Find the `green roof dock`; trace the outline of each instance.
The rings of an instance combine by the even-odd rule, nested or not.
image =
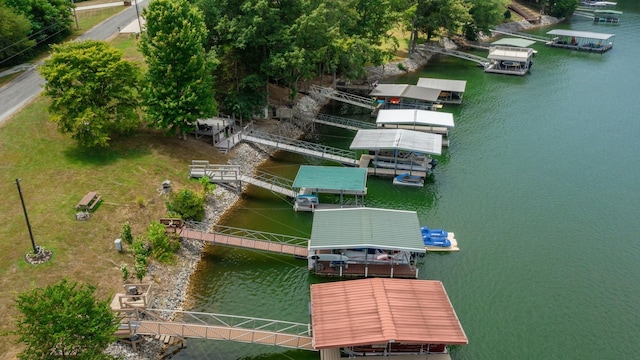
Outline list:
[[[294,207],[295,211],[313,211],[321,209],[351,207],[359,207],[364,206],[364,197],[367,192],[366,184],[367,178],[367,169],[363,168],[354,168],[334,166],[317,166],[301,165],[292,186],[294,190],[298,193],[295,200]],[[341,196],[338,204],[322,204],[318,202],[318,194],[333,194]],[[356,201],[352,204],[345,204],[344,199],[344,195],[354,196]]]

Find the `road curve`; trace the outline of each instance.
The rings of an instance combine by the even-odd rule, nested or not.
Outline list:
[[[17,77],[11,82],[0,88],[0,125],[9,118],[26,105],[35,99],[43,89],[45,82],[44,78],[38,73],[37,68],[41,63],[38,63]],[[135,6],[131,6],[121,12],[102,22],[83,34],[77,39],[82,40],[92,39],[97,40],[107,40],[118,33],[119,28],[123,28],[136,19],[136,11]],[[144,1],[138,1],[139,11],[142,11]]]

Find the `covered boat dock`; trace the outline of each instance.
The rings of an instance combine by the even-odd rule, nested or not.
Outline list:
[[[440,90],[431,88],[422,87],[414,85],[402,84],[378,84],[369,94],[379,105],[379,109],[405,109],[407,108],[414,109],[434,110],[442,106],[437,104],[439,102]]]
[[[439,89],[440,93],[438,99],[441,103],[450,104],[461,104],[462,102],[463,95],[466,89],[466,80],[457,80],[433,78],[418,78],[417,86],[426,88]]]
[[[518,75],[525,75],[529,70],[533,64],[532,59],[535,53],[534,49],[529,47],[536,42],[531,40],[519,38],[504,38],[494,42],[490,45],[488,58],[490,61],[485,68],[485,72]]]
[[[357,132],[350,146],[351,150],[366,150],[369,154],[363,154],[360,159],[360,167],[369,168],[369,174],[387,176],[394,176],[407,173],[424,177],[437,165],[437,160],[432,159],[430,155],[441,155],[442,149],[442,135],[402,129],[380,129],[362,129]],[[370,169],[369,165],[374,165]]]
[[[603,53],[613,48],[613,44],[615,39],[615,34],[598,33],[594,32],[578,31],[559,29],[548,31],[547,34],[552,39],[545,44],[548,46],[583,51],[596,52]]]
[[[351,208],[347,209],[317,210],[314,214],[311,236],[308,245],[308,268],[318,276],[339,277],[389,277],[418,278],[418,270],[415,264],[415,256],[426,252],[420,229],[417,213],[413,211],[408,211],[368,208]]]
[[[321,360],[338,359],[341,353],[352,358],[374,355],[406,360],[421,359],[450,360],[449,345],[468,345],[468,339],[441,281],[406,279],[362,279],[356,280],[315,284],[311,285],[310,294],[311,325],[315,349],[320,351]]]
[[[438,134],[448,136],[450,129],[454,127],[454,119],[451,113],[412,109],[389,109],[385,110],[380,110],[377,116],[376,123],[378,128],[383,128],[387,129],[391,128],[412,130]]]
[[[359,207],[364,206],[364,198],[367,192],[366,184],[367,178],[367,169],[361,168],[353,168],[333,166],[317,166],[301,165],[292,186],[294,190],[298,194],[295,199],[294,210],[299,211],[315,211],[321,209],[352,207]],[[339,201],[337,204],[319,203],[319,194],[332,194],[339,195]],[[349,204],[345,204],[344,199],[344,195],[354,196],[354,202]]]

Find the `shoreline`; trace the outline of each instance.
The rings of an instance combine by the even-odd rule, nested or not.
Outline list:
[[[153,263],[149,266],[147,281],[154,284],[154,308],[180,310],[190,307],[191,301],[190,291],[191,287],[191,276],[195,273],[200,262],[206,245],[199,241],[181,239],[182,246],[177,255],[176,264],[169,268]],[[433,54],[416,51],[406,59],[368,68],[366,81],[371,82],[418,71],[427,65]],[[231,150],[227,163],[241,166],[241,171],[251,176],[276,150],[256,145],[242,143]],[[146,336],[135,353],[131,346],[118,342],[112,344],[104,351],[121,359],[134,360],[152,360],[160,358],[165,351],[163,343]],[[217,185],[215,190],[208,198],[205,211],[205,222],[215,224],[237,206],[241,196]],[[305,133],[290,122],[270,119],[254,121],[257,129],[291,137],[300,137]],[[316,99],[309,95],[299,97],[294,107],[293,113],[315,114],[329,101],[325,99]],[[519,31],[552,25],[562,21],[548,16],[543,16],[540,24],[532,25],[524,21],[507,23],[496,27],[496,29]],[[443,45],[449,47],[450,41]]]

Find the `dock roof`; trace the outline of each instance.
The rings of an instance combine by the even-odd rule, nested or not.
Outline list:
[[[379,109],[376,121],[377,124],[391,124],[414,125],[437,126],[450,128],[454,127],[453,115],[450,113],[434,111],[413,109]]]
[[[440,155],[442,151],[442,135],[403,129],[360,129],[356,134],[350,146],[351,150],[378,150],[382,149],[389,150],[399,150],[437,155]]]
[[[378,249],[406,251],[424,253],[425,249],[417,213],[413,211],[407,211],[371,208],[344,208],[340,209],[316,210],[314,214],[311,235],[308,245],[309,250],[332,249],[376,248]]]
[[[592,32],[580,31],[576,31],[560,29],[553,29],[545,34],[549,35],[570,36],[589,39],[604,40],[611,39],[609,38],[615,37],[615,34],[600,33]]]
[[[414,85],[402,84],[378,84],[369,95],[373,97],[392,97],[407,98],[430,102],[437,102],[441,90],[439,89],[428,88]]]
[[[367,168],[354,168],[334,166],[316,166],[302,165],[299,169],[293,184],[293,188],[299,189],[300,188],[312,189],[319,193],[354,194],[362,195],[366,194]]]
[[[436,89],[443,91],[460,92],[464,92],[466,88],[466,80],[453,80],[449,79],[427,78],[419,78],[416,86],[422,87]]]
[[[510,38],[503,38],[494,42],[493,42],[489,45],[494,46],[501,45],[506,46],[510,46],[526,48],[529,47],[535,43],[536,42],[531,40],[520,38],[514,38],[508,37]]]
[[[529,48],[525,48],[509,46],[490,46],[488,58],[491,59],[501,60],[518,61],[525,61],[533,56],[533,49]]]
[[[315,349],[325,349],[363,345],[388,343],[392,342],[414,344],[468,344],[468,340],[441,281],[391,278],[369,278],[364,279],[314,284],[310,287],[311,319]]]

